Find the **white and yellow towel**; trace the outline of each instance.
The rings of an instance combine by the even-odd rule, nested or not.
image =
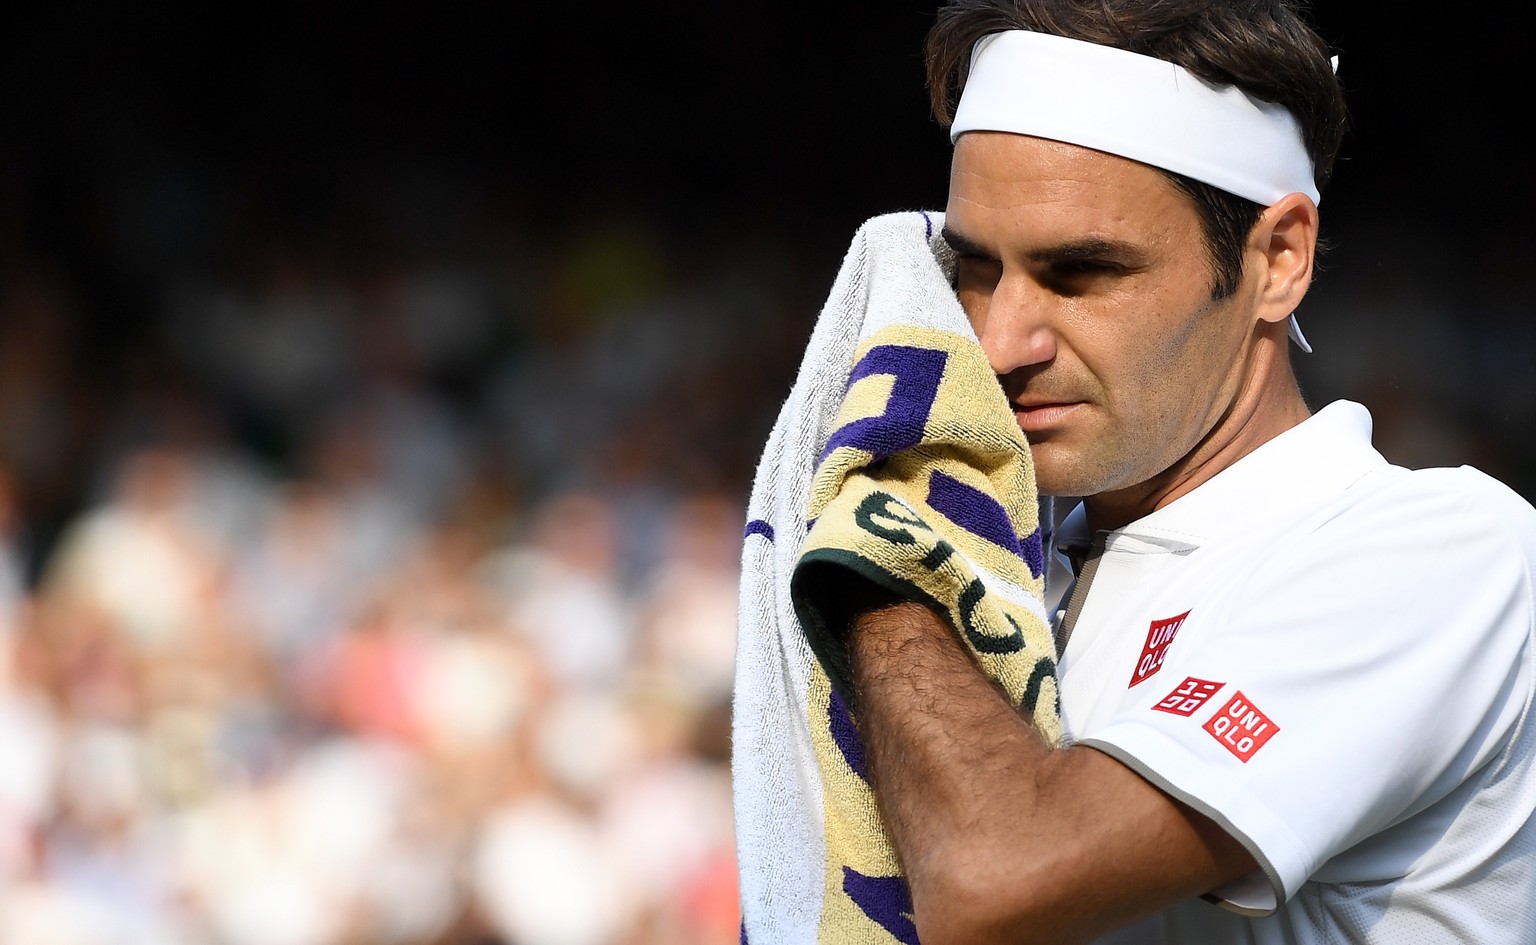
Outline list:
[[[744,545],[734,711],[733,770],[744,940],[759,945],[917,943],[907,888],[866,780],[863,752],[852,713],[838,595],[853,580],[868,580],[945,613],[982,668],[1029,714],[1048,741],[1060,740],[1054,653],[1043,607],[1043,554],[1036,492],[1028,449],[951,287],[952,255],[939,234],[940,214],[911,212],[876,217],[859,229],[813,332],[797,380],[770,436],[754,484]]]

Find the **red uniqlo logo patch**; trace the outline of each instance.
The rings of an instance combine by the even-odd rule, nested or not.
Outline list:
[[[1252,704],[1242,692],[1238,692],[1202,727],[1245,764],[1280,730],[1272,721]]]
[[[1187,717],[1191,715],[1200,708],[1212,697],[1224,687],[1225,683],[1204,680],[1191,677],[1186,679],[1171,693],[1164,700],[1151,707],[1157,710]]]
[[[1150,625],[1147,639],[1144,649],[1131,678],[1128,688],[1132,688],[1154,675],[1159,671],[1174,638],[1190,613],[1186,612],[1177,616],[1154,621]]]

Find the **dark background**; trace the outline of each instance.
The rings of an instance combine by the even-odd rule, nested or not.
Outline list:
[[[806,7],[765,3],[571,6],[462,3],[392,10],[340,4],[179,6],[58,3],[18,15],[5,31],[3,63],[8,191],[65,215],[51,223],[53,240],[87,240],[89,208],[115,176],[151,173],[170,162],[206,174],[260,177],[294,203],[282,211],[320,213],[356,173],[403,162],[431,165],[475,183],[489,199],[527,200],[555,219],[597,201],[620,200],[662,214],[700,213],[708,226],[794,225],[805,212],[846,224],[884,206],[941,201],[948,144],[926,113],[919,49],[932,12],[926,5],[855,3]],[[1530,112],[1519,90],[1532,16],[1509,5],[1473,5],[1430,18],[1336,3],[1314,13],[1321,31],[1341,54],[1354,122],[1330,208],[1341,224],[1394,208],[1428,224],[1516,229],[1533,196],[1519,141]]]
[[[762,267],[784,295],[779,308],[785,350],[740,403],[778,399],[794,352],[852,228],[875,212],[944,203],[948,142],[927,111],[919,48],[933,11],[923,4],[524,5],[461,3],[393,9],[352,5],[111,5],[62,2],[13,13],[0,37],[0,259],[12,280],[42,276],[67,295],[73,448],[45,472],[21,471],[25,513],[37,550],[87,495],[110,407],[149,375],[176,378],[184,397],[211,396],[224,416],[238,412],[189,365],[164,354],[177,330],[165,313],[168,288],[191,279],[248,280],[274,257],[323,262],[356,281],[391,265],[500,256],[536,282],[595,227],[619,225],[660,247],[670,286],[705,280],[728,247]],[[1304,317],[1321,354],[1303,369],[1317,398],[1407,386],[1408,408],[1457,435],[1476,435],[1466,452],[1531,488],[1530,403],[1520,401],[1533,351],[1523,280],[1530,260],[1533,187],[1522,136],[1531,110],[1522,92],[1531,14],[1485,4],[1427,16],[1338,2],[1315,11],[1321,30],[1341,55],[1353,122],[1324,211],[1325,234],[1336,246]],[[304,451],[299,440],[247,411],[231,434],[281,465]],[[743,442],[758,441],[762,409],[749,412]],[[739,478],[751,447],[742,446],[723,469]],[[535,300],[533,319],[559,320],[559,308]]]

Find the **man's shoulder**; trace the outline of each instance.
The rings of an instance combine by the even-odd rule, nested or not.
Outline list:
[[[1502,632],[1524,639],[1536,628],[1536,509],[1507,485],[1472,467],[1410,470],[1381,462],[1296,501],[1277,496],[1272,504],[1234,511],[1231,524],[1189,556],[1177,583],[1151,593],[1158,598],[1176,594],[1220,604],[1241,621],[1268,625],[1286,613],[1322,624],[1334,619],[1352,627],[1392,624],[1400,629],[1421,626],[1427,636],[1484,610],[1500,615],[1481,622],[1503,626]]]
[[[1272,440],[1236,466],[1221,478],[1232,477],[1250,492],[1270,492],[1270,525],[1281,530],[1341,519],[1336,525],[1364,524],[1377,514],[1392,518],[1417,517],[1426,540],[1435,540],[1431,527],[1445,520],[1465,517],[1495,521],[1499,531],[1536,533],[1536,508],[1506,484],[1472,466],[1409,469],[1392,463],[1372,446],[1373,420],[1365,406],[1348,401],[1333,401],[1299,425]]]
[[[1373,526],[1387,529],[1401,539],[1417,537],[1411,544],[1431,545],[1441,554],[1456,555],[1462,547],[1452,539],[1469,530],[1477,530],[1493,541],[1485,543],[1492,549],[1502,543],[1507,552],[1515,552],[1529,560],[1536,561],[1536,507],[1503,482],[1471,466],[1408,469],[1386,465],[1370,472],[1341,493],[1336,508],[1337,526],[1367,529]]]
[[[1414,488],[1429,493],[1439,493],[1462,497],[1468,502],[1492,515],[1505,519],[1511,528],[1529,528],[1536,524],[1536,510],[1526,498],[1502,481],[1474,467],[1465,465],[1456,467],[1441,467],[1410,470],[1405,478]]]

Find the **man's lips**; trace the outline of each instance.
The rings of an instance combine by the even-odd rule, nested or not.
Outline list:
[[[1063,423],[1083,403],[1074,401],[1043,401],[1033,399],[1023,402],[1014,401],[1011,405],[1020,428],[1025,432],[1042,432]]]

